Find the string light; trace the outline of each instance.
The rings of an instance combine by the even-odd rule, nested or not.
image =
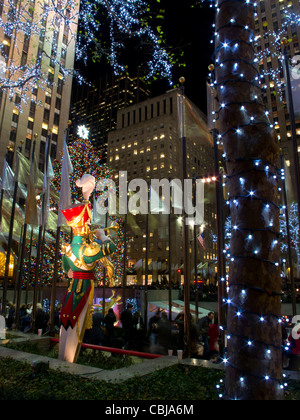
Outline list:
[[[229,16],[227,24],[223,20],[221,26],[213,25],[215,40],[215,68],[211,70],[210,76],[211,80],[210,86],[215,90],[220,101],[219,109],[214,110],[214,128],[225,111],[227,120],[230,112],[238,113],[242,120],[242,124],[226,127],[226,131],[220,132],[219,141],[226,151],[227,142],[242,142],[255,127],[269,130],[269,135],[273,131],[274,125],[270,120],[270,114],[257,92],[263,89],[263,81],[257,68],[260,59],[255,53],[255,35],[248,24],[242,25],[230,8],[231,14],[227,12],[225,16]],[[255,228],[237,223],[233,223],[225,232],[226,238],[234,243],[235,238],[239,239],[239,252],[230,252],[227,243],[223,251],[230,263],[236,265],[245,258],[260,263],[269,264],[271,270],[276,270],[277,275],[281,265],[278,255],[279,240],[281,233],[275,221],[279,215],[281,207],[271,199],[267,192],[266,196],[252,185],[249,185],[249,177],[245,174],[265,176],[265,184],[281,192],[281,188],[278,183],[282,176],[278,168],[273,162],[269,162],[256,158],[242,156],[233,158],[234,154],[231,145],[229,157],[224,150],[223,158],[231,170],[224,183],[229,185],[229,191],[226,203],[231,206],[232,210],[241,206],[254,205],[261,209],[262,217],[260,223],[256,223]],[[255,321],[263,328],[266,324],[271,322],[280,326],[281,320],[277,313],[256,313],[247,307],[247,300],[254,294],[259,297],[262,293],[266,295],[272,300],[281,298],[281,290],[269,290],[244,282],[239,284],[228,279],[229,297],[222,300],[231,308],[229,313],[236,316],[235,326],[244,318]],[[270,357],[272,348],[277,351],[282,350],[282,345],[278,346],[253,337],[246,337],[236,334],[236,330],[230,331],[224,324],[222,328],[227,331],[227,340],[234,338],[244,341],[250,351],[259,352],[261,347],[266,354]],[[227,99],[232,95],[227,95],[227,88],[232,92],[237,84],[240,90],[243,83],[251,88],[251,99],[246,102],[233,102]],[[250,370],[246,372],[241,371],[240,382],[243,386],[247,384],[247,378],[253,376],[269,382],[277,382],[280,389],[284,387],[283,380],[272,377],[267,371],[257,375]],[[241,39],[225,39],[223,28],[234,28],[242,34]],[[252,61],[243,60],[238,56],[241,45],[248,47],[254,58]],[[228,6],[228,1],[221,0],[215,3],[217,20],[222,7]],[[257,3],[249,0],[245,2],[253,12],[254,19],[257,14],[256,9]],[[262,238],[265,233],[270,243],[269,251],[265,245],[262,249]],[[226,356],[226,365],[239,371],[239,366],[234,366]],[[233,0],[229,3],[237,3],[238,9],[244,2],[240,0]],[[258,112],[259,118],[254,115],[254,106]],[[233,165],[239,169],[235,172],[232,171]],[[218,394],[222,399],[227,392]],[[239,296],[237,287],[241,289]],[[244,238],[244,248],[241,246]],[[230,77],[225,76],[231,73]]]
[[[94,56],[106,56],[112,67],[117,75],[125,71],[125,67],[119,62],[120,51],[124,50],[126,41],[130,38],[139,39],[143,47],[147,49],[149,58],[144,69],[148,80],[158,75],[168,80],[172,86],[172,72],[174,64],[174,58],[168,52],[161,33],[156,29],[151,28],[147,3],[142,0],[98,0],[91,2],[86,0],[80,1],[80,9],[77,0],[52,1],[43,3],[32,9],[32,1],[17,2],[13,0],[7,0],[8,13],[3,13],[0,17],[0,27],[4,34],[11,39],[11,47],[8,51],[5,43],[0,43],[0,53],[5,61],[5,75],[0,77],[0,84],[1,90],[6,92],[11,100],[16,92],[24,103],[28,103],[28,96],[34,101],[31,94],[33,87],[37,87],[45,91],[49,85],[48,70],[44,69],[44,62],[49,62],[53,70],[57,67],[63,80],[74,75],[79,83],[86,83],[80,73],[63,65],[57,41],[60,33],[64,30],[64,44],[67,52],[75,49],[76,60],[86,62],[92,50]],[[35,62],[21,58],[22,53],[18,46],[24,44],[24,37],[29,39],[35,36],[40,39],[40,45]],[[103,33],[107,35],[105,41],[101,41]],[[14,56],[9,55],[12,48],[14,49]],[[51,47],[51,55],[46,51]],[[104,19],[103,10],[107,13]],[[107,21],[109,29],[107,34]]]

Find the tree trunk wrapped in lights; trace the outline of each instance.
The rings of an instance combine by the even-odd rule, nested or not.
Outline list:
[[[225,398],[253,400],[264,399],[282,399],[282,328],[280,323],[281,309],[281,292],[279,250],[279,217],[277,167],[279,155],[279,147],[262,100],[257,66],[255,64],[255,53],[252,45],[255,30],[254,17],[255,13],[254,4],[249,0],[219,0],[216,19],[215,81],[219,103],[219,121],[227,168],[232,229],[231,240],[227,329],[228,339],[228,353],[225,361],[226,365]]]

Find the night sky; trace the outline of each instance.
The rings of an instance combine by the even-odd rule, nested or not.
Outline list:
[[[180,54],[183,50],[184,56],[182,60],[186,63],[186,67],[182,68],[175,66],[173,70],[173,85],[178,84],[178,80],[182,76],[186,77],[185,90],[186,95],[206,114],[207,110],[206,105],[206,80],[208,73],[208,66],[212,61],[213,47],[210,41],[213,36],[214,9],[210,9],[208,5],[191,8],[191,5],[195,3],[195,0],[187,0],[179,2],[174,2],[174,0],[161,0],[158,6],[166,10],[164,19],[161,24],[166,37],[167,44],[175,54]],[[120,62],[128,67],[129,74],[134,75],[138,66],[142,59],[145,63],[150,56],[147,52],[148,47],[140,43],[140,40],[125,40],[126,48],[119,58]],[[88,80],[92,80],[97,76],[111,72],[104,58],[99,63],[95,64],[91,62],[86,66],[77,63],[77,68],[79,67]],[[151,84],[152,95],[157,96],[172,88],[166,80],[159,80]]]

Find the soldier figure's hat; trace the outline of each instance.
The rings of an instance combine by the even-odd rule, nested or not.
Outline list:
[[[65,217],[67,221],[68,226],[72,227],[73,228],[77,228],[85,226],[89,220],[91,220],[92,216],[91,211],[91,206],[90,202],[87,202],[87,203],[76,205],[68,209],[62,210],[62,212]]]

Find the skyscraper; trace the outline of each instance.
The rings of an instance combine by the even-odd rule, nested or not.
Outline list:
[[[68,125],[71,89],[72,83],[72,71],[74,63],[77,20],[78,2],[75,10],[70,10],[65,1],[45,2],[41,3],[34,0],[4,0],[0,7],[1,24],[0,33],[0,60],[1,64],[0,105],[0,170],[3,165],[3,160],[6,155],[8,161],[12,166],[18,149],[22,144],[22,153],[29,158],[31,154],[33,141],[36,137],[36,151],[40,169],[44,170],[44,162],[47,139],[51,132],[50,156],[56,158],[63,145],[64,133]]]
[[[179,126],[182,122],[179,107],[180,95],[178,90],[174,89],[162,95],[123,109],[118,112],[117,125],[116,129],[110,132],[108,138],[108,164],[110,168],[115,170],[115,183],[121,182],[120,172],[125,171],[128,181],[140,178],[150,183],[153,179],[161,180],[182,179],[183,152]],[[176,215],[173,210],[171,217],[171,232],[169,228],[169,214],[148,214],[148,220],[144,214],[128,214],[128,228],[131,232],[133,240],[128,249],[129,263],[131,267],[148,256],[149,277],[155,282],[162,279],[168,271],[170,253],[172,264],[172,282],[179,282],[180,274],[177,270],[182,270],[184,250],[183,239],[183,213]],[[184,156],[186,160],[187,178],[203,177],[203,181],[213,177],[214,171],[213,147],[206,123],[206,117],[190,102],[186,102],[191,108],[185,111],[186,129],[186,152]],[[196,246],[198,263],[211,263],[214,272],[214,262],[216,255],[216,245],[212,240],[209,233],[215,230],[216,213],[215,206],[215,190],[213,184],[207,184],[205,191],[206,202],[204,209],[204,215],[207,232],[206,249],[200,248],[197,241]],[[191,272],[194,266],[192,258],[195,248],[193,232],[193,226],[190,226],[190,242],[188,249],[190,256]],[[161,194],[160,199],[164,206],[169,204],[165,202],[166,198]],[[200,226],[196,226],[197,232],[200,233]],[[195,126],[200,123],[199,132]],[[186,119],[195,117],[193,121]]]
[[[259,63],[260,69],[260,74],[264,74],[262,81],[265,93],[264,100],[267,107],[270,112],[270,118],[276,130],[283,152],[288,164],[293,161],[292,153],[291,128],[290,118],[285,87],[285,82],[283,65],[281,60],[282,56],[280,43],[283,37],[287,38],[289,42],[287,50],[290,58],[294,58],[300,60],[300,29],[299,25],[300,5],[298,0],[273,0],[267,1],[263,0],[257,2],[258,13],[256,19],[256,33],[257,51],[261,59]],[[296,129],[298,146],[300,142],[300,119],[296,120]],[[295,22],[298,18],[298,24]]]
[[[83,125],[89,130],[89,138],[97,149],[101,151],[102,159],[102,163],[107,163],[107,142],[108,132],[114,129],[117,123],[117,114],[120,109],[145,100],[150,97],[150,92],[145,81],[138,76],[131,77],[127,74],[116,76],[112,74],[101,77],[93,82],[92,88],[86,85],[78,86],[74,83],[70,116],[71,120],[70,139],[75,138],[78,126]]]

